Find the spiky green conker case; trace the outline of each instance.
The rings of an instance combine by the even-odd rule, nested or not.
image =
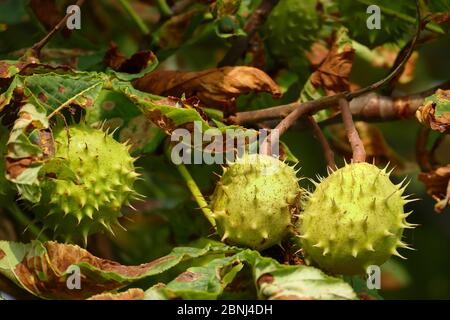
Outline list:
[[[281,242],[284,237],[289,234],[292,214],[296,212],[300,190],[295,170],[291,167],[277,159],[270,156],[258,154],[246,154],[240,159],[226,167],[222,176],[211,198],[211,207],[217,226],[217,231],[224,241],[231,244],[248,247],[258,250],[262,250]]]
[[[53,229],[55,233],[67,241],[81,238],[85,240],[90,233],[106,229],[111,231],[111,225],[118,224],[118,219],[121,215],[121,207],[134,197],[133,185],[138,175],[134,168],[134,159],[129,154],[127,146],[114,140],[112,136],[101,130],[91,128],[86,125],[75,125],[68,128],[62,128],[54,133],[55,146],[56,150],[55,157],[44,166],[40,173],[41,179],[42,196],[35,211],[45,227]]]
[[[402,183],[395,185],[389,180],[389,173],[373,165],[366,163],[353,163],[337,170],[321,181],[307,201],[297,223],[297,229],[299,233],[300,245],[303,249],[307,263],[314,263],[323,269],[335,274],[363,274],[369,265],[381,265],[392,255],[400,256],[398,248],[409,248],[401,239],[404,228],[411,228],[415,226],[406,222],[406,217],[410,214],[404,212],[404,205],[409,201],[402,195],[406,186],[402,187]]]
[[[287,58],[290,60],[294,59],[309,49],[312,43],[316,40],[320,27],[320,19],[316,10],[317,0],[281,0],[272,11],[267,20],[266,27],[269,38],[268,39],[269,46],[272,53],[277,56]]]

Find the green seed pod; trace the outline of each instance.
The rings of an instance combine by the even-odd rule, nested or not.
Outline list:
[[[301,192],[295,170],[286,164],[270,156],[258,154],[245,155],[225,168],[222,176],[215,189],[210,206],[217,224],[217,230],[223,241],[235,245],[249,247],[259,251],[280,243],[285,236],[289,233],[291,225],[291,218],[297,211],[298,198]]]
[[[389,173],[373,165],[366,163],[354,163],[339,169],[331,174],[317,185],[316,189],[306,202],[296,226],[299,233],[300,245],[304,251],[307,263],[313,262],[323,269],[335,274],[363,274],[369,265],[381,265],[392,255],[402,256],[398,253],[397,248],[410,248],[401,241],[404,228],[411,228],[415,226],[406,222],[406,217],[411,213],[404,213],[404,205],[412,200],[408,200],[402,195],[406,187],[401,184],[395,185],[389,180]]]
[[[107,133],[97,129],[93,129],[85,125],[75,125],[68,128],[63,128],[54,133],[55,147],[55,157],[46,164],[40,173],[40,180],[42,191],[42,197],[35,210],[39,220],[43,222],[44,226],[54,230],[56,236],[60,236],[67,241],[82,239],[86,242],[87,236],[92,233],[105,229],[112,232],[111,225],[118,224],[118,219],[121,215],[121,207],[136,196],[133,185],[138,175],[134,168],[134,160],[129,154],[127,146],[116,141]]]
[[[266,32],[268,36],[268,42],[270,50],[276,57],[283,58],[291,60],[296,57],[302,56],[304,52],[308,51],[311,45],[317,38],[321,26],[320,19],[316,9],[317,0],[281,0],[270,14],[266,23]]]

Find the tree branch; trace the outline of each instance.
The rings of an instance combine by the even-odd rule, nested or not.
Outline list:
[[[309,101],[302,103],[294,103],[302,107],[295,107],[293,111],[286,116],[276,127],[274,130],[277,130],[277,134],[280,136],[285,133],[290,126],[297,121],[297,119],[304,115],[324,109],[331,106],[335,104],[336,97],[345,98],[345,96],[343,93],[339,93],[339,94],[331,96],[324,97],[316,100]],[[271,133],[261,145],[262,152],[265,153],[268,149],[268,145],[267,141],[272,141],[272,143],[276,143],[276,139],[270,139]]]
[[[352,117],[351,111],[350,110],[348,101],[343,98],[339,100],[339,104],[344,125],[347,135],[349,141],[353,152],[353,161],[358,162],[365,162],[366,154],[364,146],[355,127]]]
[[[413,95],[403,96],[394,98],[377,94],[373,92],[358,97],[350,101],[350,109],[353,116],[363,121],[387,121],[411,118],[422,103],[424,98],[434,93],[439,88],[444,89],[450,89],[450,80],[442,84]],[[294,102],[289,104],[251,111],[239,112],[235,115],[230,117],[231,122],[241,125],[260,122],[266,120],[270,120],[284,118],[296,108],[303,108],[308,102],[302,103],[298,102]],[[309,114],[313,114],[323,109],[338,105],[333,101],[326,101],[326,105],[322,108],[318,103],[317,109],[311,110]]]
[[[313,133],[316,138],[319,142],[322,148],[325,158],[327,162],[327,166],[333,170],[337,168],[334,158],[334,153],[332,150],[328,141],[324,135],[321,129],[313,117],[313,116],[308,115],[307,119],[313,131]]]
[[[219,63],[217,67],[230,66],[235,65],[239,59],[246,51],[248,47],[250,40],[256,32],[264,23],[267,17],[275,6],[276,6],[279,0],[262,0],[260,5],[252,14],[244,27],[244,30],[248,35],[235,38],[233,42],[232,41],[232,46],[227,53]]]

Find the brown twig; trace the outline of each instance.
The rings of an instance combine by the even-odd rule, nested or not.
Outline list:
[[[392,98],[394,97],[385,96],[372,92],[353,99],[350,103],[350,109],[353,116],[362,121],[389,121],[409,118],[414,116],[417,109],[422,103],[424,98],[434,93],[439,88],[444,89],[450,89],[450,80],[444,83],[416,94]],[[295,109],[305,105],[298,102],[294,102],[289,104],[268,108],[261,109],[252,111],[240,112],[230,118],[231,122],[238,124],[245,124],[261,122],[261,121],[281,118],[285,117]],[[337,106],[337,103],[331,103],[328,107]],[[322,109],[319,109],[311,111],[312,114]]]
[[[31,52],[31,57],[35,58],[39,58],[40,57],[40,53],[42,49],[51,39],[66,23],[67,19],[74,13],[69,13],[64,16],[50,32],[43,38],[32,46],[30,50]],[[81,7],[85,0],[78,0],[75,5],[76,5]]]
[[[290,126],[297,121],[297,119],[304,115],[324,109],[330,106],[334,105],[336,97],[345,98],[345,95],[342,93],[332,96],[324,97],[320,99],[316,100],[308,101],[301,104],[295,103],[302,107],[297,107],[290,113],[277,125],[275,129],[278,135],[280,136],[285,133]],[[263,153],[267,152],[269,148],[268,141],[272,141],[272,143],[275,143],[276,139],[271,139],[271,133],[261,145],[261,148]]]
[[[313,117],[314,116],[308,115],[307,119],[313,131],[313,133],[315,137],[319,142],[322,148],[328,167],[334,170],[337,168],[334,158],[334,152],[333,152],[327,139],[323,133],[321,129]]]
[[[347,135],[349,141],[353,152],[353,162],[365,162],[366,154],[364,146],[355,127],[352,116],[347,99],[343,98],[339,100],[339,104],[341,112],[343,122]]]
[[[244,25],[244,30],[248,35],[235,38],[230,49],[219,63],[218,65],[219,67],[235,65],[239,59],[246,51],[249,45],[250,40],[256,32],[265,21],[268,16],[272,10],[277,4],[280,0],[263,0],[260,5],[252,14],[249,18],[245,26]]]

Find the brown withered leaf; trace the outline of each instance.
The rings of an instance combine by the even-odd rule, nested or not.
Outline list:
[[[207,107],[222,109],[227,116],[236,112],[236,99],[238,96],[252,92],[267,92],[276,98],[281,97],[281,92],[277,84],[264,72],[256,68],[244,66],[238,66],[236,67],[226,67],[209,69],[197,72],[172,71],[158,70],[147,74],[143,77],[134,81],[134,86],[139,90],[165,96],[170,95],[180,97],[184,94],[188,97],[197,96]]]
[[[311,47],[311,49],[306,54],[306,56],[310,63],[312,68],[315,69],[319,67],[324,61],[327,57],[329,53],[329,50],[323,43],[319,42],[315,42]]]
[[[141,51],[134,54],[128,59],[119,49],[115,43],[111,43],[109,48],[104,57],[104,64],[114,70],[119,72],[123,72],[131,74],[135,74],[139,73],[147,67],[152,62],[156,61],[156,57],[152,51]]]
[[[176,248],[167,255],[147,263],[131,266],[122,265],[117,262],[97,257],[86,250],[75,245],[63,244],[52,241],[42,243],[37,241],[27,244],[0,240],[0,276],[7,275],[15,284],[36,296],[47,299],[86,299],[101,294],[109,295],[127,286],[136,281],[162,273],[172,268],[183,261],[209,254],[230,251],[228,247],[219,247],[208,245],[201,249],[186,247]],[[142,295],[138,292],[132,291],[118,297],[134,297],[138,298]],[[70,286],[79,284],[79,288]],[[79,277],[79,282],[73,280],[77,280],[76,273]]]
[[[339,92],[348,91],[350,88],[349,76],[352,68],[355,51],[351,45],[352,44],[347,44],[342,47],[336,43],[332,47],[325,59],[317,69],[311,74],[310,79],[312,85],[317,88],[322,87],[327,95],[332,95]]]
[[[404,162],[398,154],[389,146],[380,130],[375,126],[365,122],[358,121],[354,123],[363,143],[367,157],[367,162],[373,162],[378,165],[384,165],[389,163],[397,169],[395,170],[402,170],[405,166]],[[352,159],[352,150],[348,140],[344,126],[341,124],[336,124],[328,127],[332,136],[331,142],[335,150],[348,159]]]
[[[445,208],[450,204],[450,164],[443,166],[438,168],[430,172],[423,172],[418,175],[418,179],[424,183],[428,194],[436,200],[435,211],[441,214]]]
[[[143,300],[144,298],[144,292],[142,289],[136,288],[132,288],[123,292],[117,293],[105,293],[93,296],[88,300]]]
[[[422,123],[426,126],[432,129],[446,134],[450,133],[450,90],[446,90],[438,89],[435,94],[431,96],[426,98],[423,105],[419,107],[416,113],[416,118]]]

